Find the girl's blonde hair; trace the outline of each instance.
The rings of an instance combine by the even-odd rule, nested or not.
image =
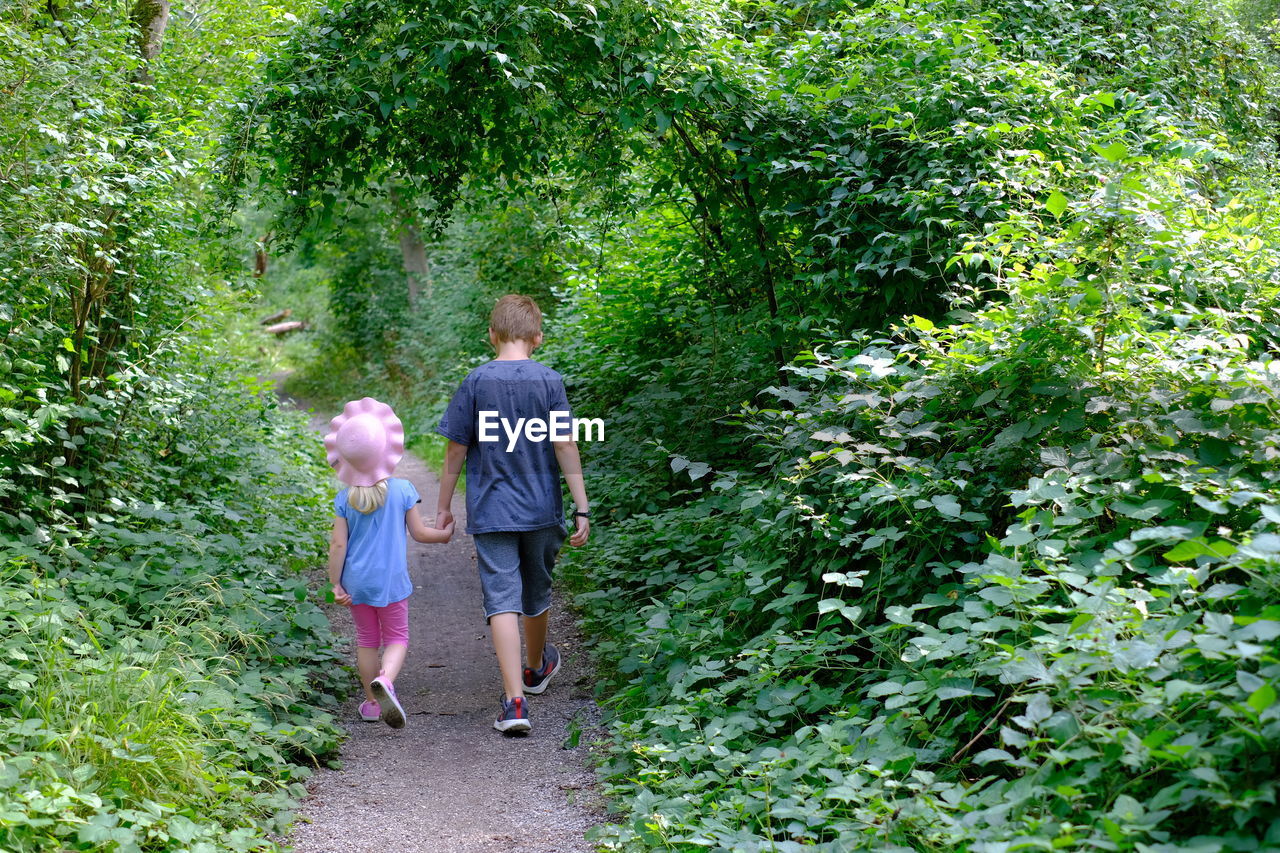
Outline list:
[[[382,507],[386,501],[387,491],[387,480],[384,479],[372,486],[350,486],[348,490],[348,505],[363,514],[368,514]]]

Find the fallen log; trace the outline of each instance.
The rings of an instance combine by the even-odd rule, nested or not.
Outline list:
[[[292,314],[292,310],[289,307],[260,320],[260,325],[267,325],[280,322],[288,317]]]
[[[308,324],[302,321],[288,321],[269,326],[263,330],[268,333],[279,336],[292,332],[306,329]]]

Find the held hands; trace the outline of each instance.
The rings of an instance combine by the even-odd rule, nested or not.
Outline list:
[[[438,531],[439,538],[433,540],[442,543],[450,542],[455,529],[455,522],[452,513],[447,510],[442,511],[438,511],[435,521],[433,532]]]
[[[575,519],[575,529],[568,539],[568,544],[575,547],[583,546],[588,540],[590,528],[589,519],[577,515]],[[448,542],[454,531],[455,521],[451,510],[438,510],[435,522],[435,528],[444,532],[444,538],[438,541]]]
[[[445,543],[451,540],[454,530],[454,525],[451,516],[447,519],[447,523],[440,523],[439,518],[435,527],[428,526],[421,516],[419,508],[415,505],[406,512],[406,521],[409,533],[415,541],[422,543]]]
[[[332,585],[334,600],[337,604],[348,607],[352,606],[352,599],[349,593],[343,587],[340,583]]]
[[[568,544],[574,547],[579,547],[585,544],[588,540],[590,528],[589,518],[580,516],[575,516],[575,529],[568,539]]]

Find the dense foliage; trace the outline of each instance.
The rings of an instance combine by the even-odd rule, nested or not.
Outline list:
[[[550,287],[560,279],[546,244],[529,243],[530,234],[547,233],[531,210],[517,206],[504,211],[477,211],[424,245],[430,273],[416,304],[409,304],[402,254],[396,244],[396,222],[383,205],[371,200],[369,206],[348,212],[340,229],[304,234],[296,250],[274,260],[262,283],[262,316],[286,309],[310,327],[269,350],[290,371],[288,389],[319,403],[335,407],[354,396],[369,395],[389,402],[404,422],[412,451],[434,458],[441,451],[433,433],[447,395],[487,351],[486,314],[497,297],[514,290],[532,293],[553,307]],[[242,329],[247,339],[260,342],[262,337],[256,320]]]
[[[297,569],[315,562],[323,480],[305,423],[279,409],[270,388],[246,376],[247,365],[220,340],[224,315],[244,306],[226,282],[242,278],[229,235],[211,227],[212,162],[220,116],[208,106],[240,83],[271,28],[287,28],[288,14],[267,4],[183,3],[165,28],[143,5],[19,1],[0,8],[0,402],[0,847],[6,850],[246,850],[271,848],[318,757],[334,752],[339,730],[315,704],[336,687],[332,638]],[[157,25],[164,43],[146,44]]]
[[[246,107],[247,139],[231,160],[283,193],[284,222],[328,246],[352,246],[332,218],[355,205],[388,211],[412,197],[422,222],[456,222],[433,238],[430,254],[451,277],[448,302],[375,316],[331,264],[333,341],[367,349],[373,328],[391,333],[369,373],[395,387],[393,366],[435,358],[434,380],[484,353],[472,333],[487,296],[511,285],[481,268],[512,204],[538,215],[522,256],[556,255],[530,279],[558,293],[545,359],[568,375],[577,410],[607,418],[610,441],[589,449],[589,486],[599,509],[593,548],[572,558],[573,582],[609,677],[604,691],[617,716],[606,776],[620,817],[597,835],[607,849],[737,849],[1262,851],[1280,846],[1275,743],[1280,734],[1280,497],[1276,389],[1280,375],[1272,56],[1215,1],[1117,0],[1090,4],[917,2],[434,3],[430,15],[397,0],[328,6],[282,50]],[[404,296],[385,234],[379,263],[388,300]],[[426,422],[443,383],[402,388]],[[1249,21],[1264,33],[1274,17],[1249,5]]]

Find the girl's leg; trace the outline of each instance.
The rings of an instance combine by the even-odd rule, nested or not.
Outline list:
[[[406,644],[393,643],[384,647],[381,662],[381,673],[394,682],[402,668],[407,654],[407,648]]]
[[[357,652],[357,666],[365,696],[367,701],[376,701],[370,690],[370,685],[373,679],[378,676],[380,667],[379,658],[379,651],[376,647],[372,648],[358,645]]]
[[[377,609],[381,632],[380,636],[383,648],[381,664],[382,673],[389,680],[394,682],[402,668],[407,654],[408,634],[408,602],[407,598]]]
[[[356,604],[351,607],[355,624],[357,645],[357,667],[367,701],[375,701],[370,689],[370,683],[379,673],[379,653],[378,648],[380,641],[379,622],[375,607],[365,604]]]

